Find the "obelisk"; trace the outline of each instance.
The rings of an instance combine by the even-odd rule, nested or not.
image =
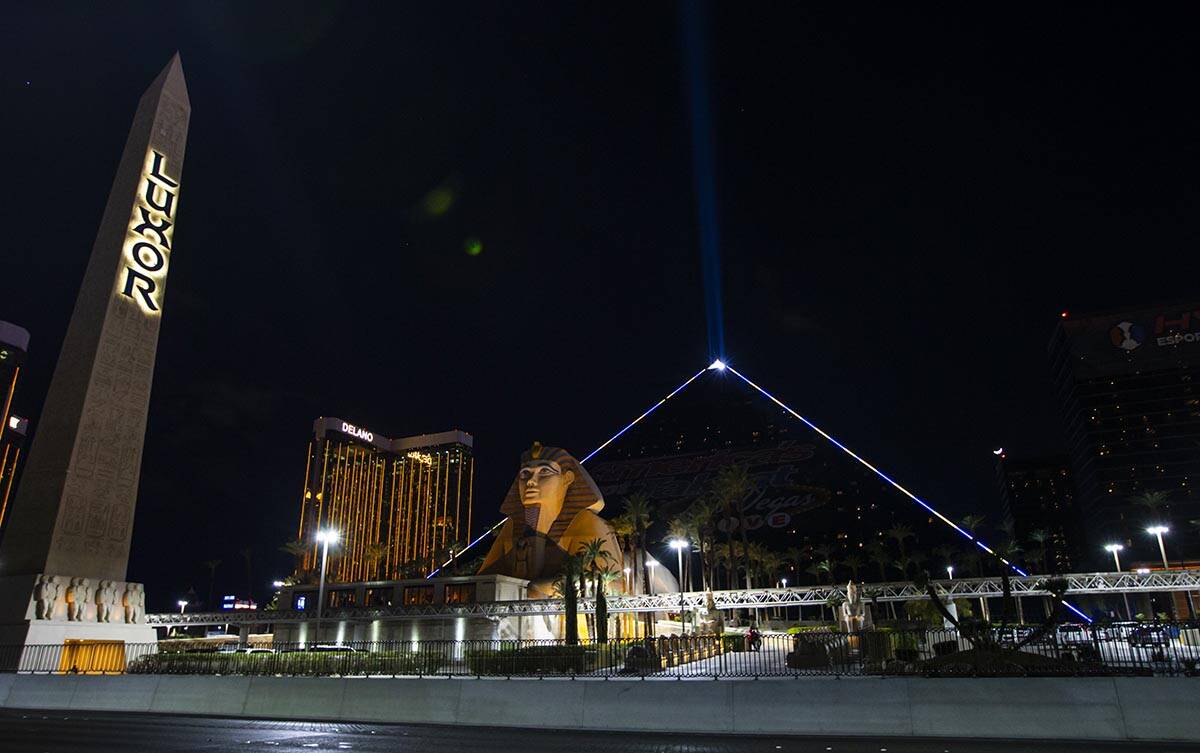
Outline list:
[[[176,53],[139,101],[79,292],[0,549],[0,644],[62,643],[67,639],[152,641],[155,632],[144,624],[144,591],[140,584],[125,581],[155,358],[178,209],[190,106],[180,60]]]

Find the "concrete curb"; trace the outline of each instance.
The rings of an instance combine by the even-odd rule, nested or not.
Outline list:
[[[594,730],[890,737],[1200,742],[1200,682],[1187,678],[1055,678],[1017,679],[833,678],[704,681],[435,679],[165,676],[68,676],[0,675],[0,707],[16,709],[118,711],[277,719]]]

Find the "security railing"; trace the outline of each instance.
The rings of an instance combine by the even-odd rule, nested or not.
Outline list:
[[[391,677],[460,676],[464,677],[721,678],[794,677],[821,675],[909,675],[935,677],[988,676],[1200,676],[1200,623],[1174,622],[1087,626],[1061,626],[1038,635],[1032,628],[994,628],[989,636],[969,638],[956,630],[880,629],[849,633],[821,630],[751,636],[739,633],[649,638],[569,645],[562,641],[508,640],[482,641],[385,641],[324,645],[274,644],[270,647],[232,647],[203,641],[150,644],[99,643],[0,647],[0,671],[51,674],[142,674]]]

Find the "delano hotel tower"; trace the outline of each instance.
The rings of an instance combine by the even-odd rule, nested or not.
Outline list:
[[[471,435],[457,430],[392,440],[337,418],[321,417],[314,422],[314,436],[309,446],[299,523],[299,541],[309,546],[300,567],[311,572],[320,568],[320,553],[316,540],[317,531],[326,527],[336,530],[341,538],[336,549],[330,549],[327,577],[342,582],[389,580],[424,576],[443,562],[450,546],[469,543],[471,531],[474,467]]]

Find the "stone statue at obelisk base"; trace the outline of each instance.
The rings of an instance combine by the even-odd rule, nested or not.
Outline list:
[[[169,263],[173,247],[190,107],[180,60],[177,53],[141,97],[107,202],[0,549],[0,645],[60,644],[69,639],[154,642],[156,632],[144,620],[145,593],[142,585],[125,581],[152,380]]]

